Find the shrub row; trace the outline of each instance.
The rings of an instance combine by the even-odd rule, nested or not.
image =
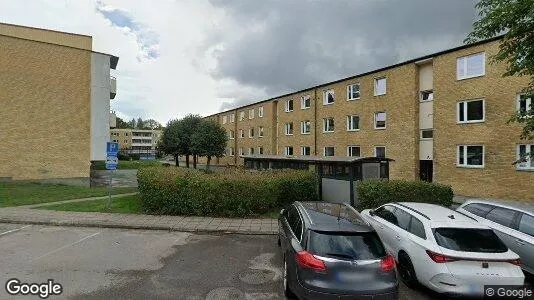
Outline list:
[[[140,160],[140,154],[134,153],[130,154],[126,153],[120,153],[119,151],[118,158],[120,160]]]
[[[285,170],[257,171],[250,171],[239,169],[232,169],[211,173],[207,173],[193,169],[153,167],[149,168],[139,169],[138,176],[139,189],[144,210],[155,214],[236,217],[253,216],[269,212],[284,206],[294,201],[314,201],[318,200],[316,174],[307,171]]]
[[[421,202],[441,205],[448,207],[452,204],[453,196],[453,189],[449,186],[421,181],[412,181],[392,180],[388,181],[380,180],[369,180],[367,181],[359,182],[357,188],[358,200],[358,204],[356,208],[360,211],[366,209],[373,209],[384,204],[392,202]]]

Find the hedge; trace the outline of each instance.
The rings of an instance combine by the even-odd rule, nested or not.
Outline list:
[[[421,181],[383,180],[367,180],[359,183],[357,187],[358,203],[356,207],[359,211],[366,209],[375,208],[384,204],[392,202],[421,202],[441,205],[447,207],[451,206],[453,198],[453,189],[449,186]]]
[[[140,194],[143,208],[146,212],[155,214],[235,217],[253,216],[273,211],[294,201],[318,201],[316,174],[306,171],[286,170],[252,171],[237,169],[232,169],[211,173],[207,173],[194,169],[153,167],[140,169],[137,174]]]

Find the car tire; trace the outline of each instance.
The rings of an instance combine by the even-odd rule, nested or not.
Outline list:
[[[284,255],[283,277],[283,283],[284,295],[289,299],[294,299],[295,297],[294,293],[291,290],[288,281],[288,274],[287,269],[288,269],[286,260]]]
[[[402,252],[399,255],[398,271],[402,281],[407,287],[411,288],[415,288],[418,284],[416,273],[410,258],[406,253]]]

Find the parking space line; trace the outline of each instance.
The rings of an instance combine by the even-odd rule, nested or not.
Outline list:
[[[93,234],[92,234],[81,239],[77,241],[70,244],[65,245],[49,252],[42,255],[34,259],[33,260],[33,261],[38,260],[42,258],[52,254],[60,251],[66,248],[73,246],[82,242],[97,235],[101,233],[102,232],[98,232]]]
[[[26,228],[30,227],[32,225],[27,225],[23,226],[23,227],[10,230],[0,233],[0,236],[6,235],[11,233],[19,231]]]

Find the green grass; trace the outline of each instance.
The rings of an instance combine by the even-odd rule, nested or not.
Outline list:
[[[56,184],[48,184],[33,182],[0,182],[0,207],[27,205],[66,200],[91,197],[106,196],[108,193],[108,188],[94,188]],[[112,194],[118,194],[136,192],[139,190],[134,187],[117,187],[112,189]]]
[[[155,166],[161,166],[162,162],[158,160],[131,160],[133,161],[125,160],[120,160],[118,164],[117,169],[123,169],[121,170],[130,169],[139,169],[140,167]],[[93,168],[95,170],[106,170],[105,166],[105,162],[101,161],[99,161],[94,163]]]
[[[265,213],[260,215],[259,218],[266,218],[277,219],[280,215],[280,210],[282,209],[276,209],[276,210]]]
[[[111,205],[110,209],[107,208],[108,199],[94,200],[83,201],[52,205],[39,207],[38,209],[54,210],[61,211],[91,212],[101,212],[124,213],[142,213],[141,202],[140,196],[138,195],[120,197],[116,198],[112,198]]]

